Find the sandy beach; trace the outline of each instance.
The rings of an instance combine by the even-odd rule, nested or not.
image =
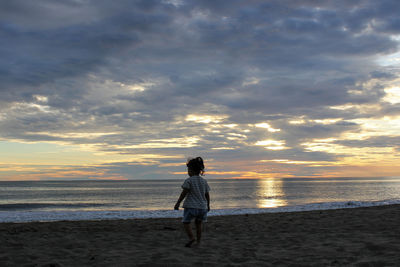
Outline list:
[[[0,223],[0,266],[210,266],[369,266],[400,266],[400,205],[375,207],[351,209],[289,213],[272,213],[264,214],[209,217],[209,221],[206,225],[203,242],[200,247],[185,248],[184,244],[187,240],[179,219],[142,219],[99,221],[73,221],[33,223]]]

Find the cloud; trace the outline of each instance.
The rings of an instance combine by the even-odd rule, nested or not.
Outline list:
[[[300,166],[287,169],[287,162],[324,161],[333,163],[351,155],[350,151],[334,153],[325,149],[310,151],[303,143],[316,144],[322,139],[335,138],[335,144],[351,148],[356,144],[369,146],[367,141],[359,142],[347,136],[366,135],[368,120],[391,116],[397,121],[398,103],[387,102],[388,90],[398,82],[398,65],[379,63],[399,52],[399,19],[397,1],[313,1],[230,1],[229,6],[223,1],[87,1],[65,1],[61,2],[37,1],[33,4],[18,0],[0,4],[0,55],[3,60],[0,64],[0,137],[3,141],[42,142],[77,145],[94,153],[106,153],[109,161],[114,156],[144,154],[182,158],[194,154],[204,154],[214,168],[251,171],[258,168],[263,172],[278,173],[279,167],[283,175],[295,175]],[[148,177],[164,169],[162,161],[153,161],[142,177]],[[120,161],[112,169],[126,175],[126,163],[130,171],[140,167]],[[373,146],[391,146],[388,138],[382,129]],[[271,149],[256,145],[266,141],[281,145]],[[316,167],[302,165],[303,174],[312,175]],[[255,125],[269,125],[270,128],[260,128]],[[262,159],[264,168],[258,167]]]

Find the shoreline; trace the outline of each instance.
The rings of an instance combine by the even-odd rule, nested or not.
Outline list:
[[[400,223],[400,205],[387,205],[381,206],[343,209],[237,215],[211,216],[205,226],[202,246],[195,248],[185,248],[186,237],[179,218],[103,220],[42,222],[10,223],[0,223],[0,239],[2,246],[0,253],[0,266],[40,266],[44,265],[63,266],[181,266],[195,265],[229,266],[251,266],[256,264],[266,266],[341,266],[345,265],[362,266],[397,266],[400,261]]]
[[[26,211],[0,211],[0,223],[46,222],[69,221],[111,220],[142,219],[151,218],[149,219],[162,218],[178,218],[182,216],[183,210],[177,211],[170,209],[166,210],[65,210],[43,211],[30,210]],[[400,205],[400,199],[394,199],[390,200],[370,201],[352,201],[332,202],[312,203],[300,205],[284,206],[273,208],[239,208],[217,209],[212,209],[209,213],[208,217],[221,216],[270,213],[287,213],[307,211],[319,211],[341,209],[349,209],[367,207],[394,205]]]

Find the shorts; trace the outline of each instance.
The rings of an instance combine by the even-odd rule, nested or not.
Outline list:
[[[198,221],[205,222],[207,221],[207,209],[186,208],[185,208],[184,207],[184,212],[182,222],[185,223],[190,223],[192,219],[195,219],[198,223]]]

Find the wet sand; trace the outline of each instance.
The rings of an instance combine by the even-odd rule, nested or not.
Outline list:
[[[375,266],[400,266],[400,205],[390,205],[377,207],[350,209],[288,213],[273,213],[250,215],[222,216],[210,217],[205,229],[204,238],[200,247],[185,248],[186,237],[179,219],[143,219],[96,221],[72,221],[35,223],[0,223],[0,266],[220,266]]]

